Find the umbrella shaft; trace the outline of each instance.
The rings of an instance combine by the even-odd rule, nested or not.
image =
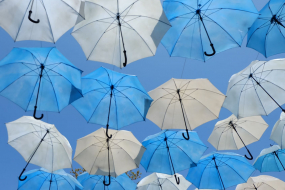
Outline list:
[[[49,190],[51,189],[52,179],[52,173],[51,176],[50,183]]]
[[[284,171],[285,169],[279,157],[276,152],[275,150],[274,152],[275,156],[276,156],[283,168]]]
[[[198,14],[201,21],[206,32],[208,38],[210,42],[211,45],[212,43],[212,42],[209,35],[205,25],[203,19],[201,15],[201,13]]]
[[[183,117],[186,129],[186,131],[188,131],[187,124],[184,112],[182,101],[180,94],[180,90],[177,90],[177,92],[178,94],[181,107]]]
[[[110,99],[109,107],[108,114],[107,124],[106,127],[110,126],[109,125],[109,120],[110,116],[111,106],[112,100],[113,90],[111,90]]]
[[[173,172],[174,176],[176,174],[175,170],[171,156],[169,148],[167,141],[168,140],[165,140],[168,154],[169,156],[169,158],[171,162],[172,167],[174,174]]]
[[[40,76],[39,81],[39,85],[36,99],[36,103],[35,106],[37,106],[39,93],[40,91],[41,81],[43,72],[44,66],[41,66],[41,72],[39,78]]]
[[[239,134],[236,129],[233,123],[229,124],[231,125],[238,136],[246,149],[248,150],[244,142]]]
[[[218,167],[216,163],[216,160],[214,159],[215,166],[217,170],[219,177],[223,186],[223,189],[225,189],[224,184],[219,171]]]

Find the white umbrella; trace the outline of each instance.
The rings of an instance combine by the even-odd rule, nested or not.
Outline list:
[[[225,101],[223,107],[227,108],[230,111],[239,118],[260,115],[268,115],[279,106],[284,113],[285,111],[281,106],[285,103],[285,85],[284,81],[285,67],[285,59],[276,59],[269,61],[255,61],[251,63],[248,67],[238,73],[233,75],[230,80],[228,87]]]
[[[29,163],[35,164],[48,170],[52,172],[60,169],[67,168],[71,168],[72,164],[72,149],[67,139],[56,129],[54,125],[46,123],[29,116],[24,116],[12,122],[6,124],[7,129],[8,133],[8,143],[20,153],[23,157],[27,163],[20,176],[19,175],[19,180],[23,181],[27,178],[22,179],[21,177]]]
[[[108,0],[85,0],[85,20],[77,24],[74,28],[72,34],[81,46],[88,60],[98,61],[111,64],[121,68],[134,61],[150,56],[154,56],[162,38],[171,26],[163,11],[160,0],[130,0],[126,1]]]
[[[187,190],[187,189],[191,184],[190,182],[185,179],[182,175],[178,174],[175,174],[180,178],[180,182],[179,185],[177,184],[174,176],[160,173],[154,173],[144,178],[139,182],[137,186],[137,190]]]
[[[236,187],[236,190],[248,190],[252,189],[259,190],[284,190],[285,188],[285,182],[277,178],[271,176],[265,175],[259,175],[261,176],[254,177],[250,177],[247,182],[248,183],[240,184]]]
[[[110,185],[110,176],[116,177],[125,172],[139,167],[140,161],[144,153],[145,149],[142,145],[134,136],[131,132],[122,130],[118,131],[109,129],[109,133],[113,136],[110,140],[106,135],[106,132],[104,128],[100,128],[100,129],[84,137],[77,140],[77,145],[74,160],[80,164],[89,174],[102,175],[109,175],[109,184],[103,183],[106,185]]]
[[[4,30],[10,34],[14,41],[31,40],[45,41],[55,43],[61,36],[75,25],[78,17],[83,17],[83,12],[84,1],[81,5],[81,0],[50,0],[46,1],[36,0],[6,0],[0,2],[0,17],[3,19],[0,19],[0,25]]]
[[[183,133],[184,138],[188,140],[189,138],[188,130],[192,130],[201,125],[207,122],[218,118],[222,105],[224,101],[225,97],[208,79],[172,79],[153,90],[149,92],[149,94],[153,100],[153,101],[147,115],[148,120],[149,119],[162,129],[182,129],[186,128],[187,138]]]
[[[217,122],[213,131],[208,140],[217,150],[237,150],[243,147],[245,147],[250,155],[250,158],[246,155],[244,156],[248,159],[252,161],[253,157],[247,147],[248,145],[259,140],[269,125],[265,122],[261,116],[254,116],[245,118],[237,119],[235,115],[231,115],[231,116],[224,120]]]
[[[285,114],[283,111],[280,116],[280,118],[275,124],[271,134],[270,139],[276,142],[281,148],[282,149],[284,149],[285,147]]]

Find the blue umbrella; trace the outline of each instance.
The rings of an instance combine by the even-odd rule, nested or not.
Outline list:
[[[246,158],[240,155],[232,153],[211,153],[201,158],[201,159],[197,165],[197,167],[190,168],[186,179],[193,183],[198,189],[223,189],[242,183],[246,183],[248,179],[255,170],[252,165],[247,162]]]
[[[19,180],[18,186],[18,190],[33,190],[37,189],[42,190],[79,190],[83,188],[79,182],[73,177],[69,174],[68,174],[63,170],[58,170],[52,173],[42,168],[41,169],[37,169],[29,171],[23,174],[24,178],[26,175],[27,179],[25,181],[21,181]]]
[[[58,112],[78,98],[82,97],[81,90],[81,77],[82,71],[77,68],[62,55],[54,46],[50,48],[14,48],[4,59],[0,61],[0,95],[1,95],[9,99],[18,105],[26,111],[34,110],[34,119],[43,119],[43,113],[40,117],[36,117],[36,110]]]
[[[165,47],[170,55],[171,56],[175,56],[201,60],[205,61],[215,54],[226,50],[232,48],[241,46],[244,38],[248,31],[248,29],[253,23],[258,16],[258,12],[251,0],[209,0],[205,1],[201,0],[167,0],[163,2],[164,10],[172,26],[168,31],[162,40],[162,43]],[[213,53],[206,53],[211,51]]]
[[[248,34],[248,38],[247,47],[253,48],[260,53],[267,57],[281,53],[285,53],[285,37],[284,39],[285,31],[285,14],[284,6],[285,8],[284,0],[270,0],[260,12],[260,15],[251,27]]]
[[[196,165],[200,158],[206,150],[207,148],[199,138],[198,134],[195,132],[189,132],[190,140],[186,140],[182,135],[185,131],[174,131],[164,130],[159,133],[150,136],[145,139],[142,143],[146,150],[141,160],[141,164],[147,172],[156,172],[168,174],[174,174],[177,184],[181,183],[179,179],[176,175],[176,171],[177,172],[184,170]]]
[[[82,90],[84,97],[76,101],[72,104],[82,115],[88,122],[106,126],[106,133],[107,137],[112,138],[108,134],[108,128],[116,129],[117,130],[123,127],[139,121],[144,121],[152,100],[141,84],[136,76],[124,74],[112,71],[102,67],[82,78]]]
[[[91,175],[86,172],[78,176],[77,180],[83,185],[83,190],[105,190],[106,187],[106,190],[135,190],[136,188],[136,184],[125,174],[123,174],[115,178],[116,177],[111,177],[111,183],[109,186],[105,186],[103,182],[105,182],[106,181],[105,176],[97,175]]]

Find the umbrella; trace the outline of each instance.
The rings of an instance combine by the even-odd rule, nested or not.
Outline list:
[[[176,184],[174,176],[160,173],[154,173],[144,178],[139,182],[137,186],[137,190],[180,190],[187,190],[187,189],[191,184],[190,182],[185,179],[182,175],[178,174],[176,174],[180,179],[181,183],[178,185]]]
[[[143,121],[146,119],[146,115],[152,100],[144,89],[136,76],[119,73],[101,67],[95,71],[82,78],[82,90],[84,95],[85,96],[72,104],[83,116],[88,122],[106,126],[106,135],[110,138],[112,137],[108,135],[108,128],[118,129],[136,122]]]
[[[33,110],[35,119],[43,119],[43,113],[40,118],[36,116],[36,110],[59,112],[65,107],[82,96],[81,91],[81,74],[82,72],[69,62],[56,48],[52,47],[53,48],[14,48],[4,59],[0,61],[0,95],[4,96],[18,105],[26,111]]]
[[[217,150],[237,150],[243,147],[246,148],[250,156],[244,155],[248,159],[252,161],[253,157],[247,146],[248,145],[259,140],[269,125],[263,120],[261,116],[254,116],[245,118],[237,119],[233,114],[231,116],[224,120],[217,122],[213,131],[208,140]]]
[[[182,129],[186,128],[186,136],[182,134],[184,138],[188,140],[189,138],[188,130],[192,130],[201,125],[207,122],[218,118],[220,110],[224,101],[225,97],[208,79],[172,79],[153,90],[148,93],[154,101],[151,105],[147,117],[149,119],[162,129]]]
[[[29,171],[23,174],[27,180],[23,182],[24,181],[19,181],[18,186],[18,190],[32,190],[36,189],[61,190],[61,189],[68,190],[79,190],[83,188],[79,182],[73,177],[69,174],[68,174],[63,170],[58,170],[52,173],[51,173],[43,168],[39,169],[37,169]]]
[[[285,150],[280,148],[278,145],[275,145],[268,148],[264,149],[263,149],[258,157],[255,161],[253,166],[258,170],[261,172],[280,172],[284,170],[285,170]]]
[[[285,45],[284,30],[285,26],[284,17],[285,17],[284,12],[284,0],[270,0],[259,13],[259,17],[257,19],[253,24],[249,30],[248,37],[247,47],[254,49],[266,57],[285,52]]]
[[[281,180],[271,176],[265,175],[259,175],[261,176],[254,177],[250,177],[247,182],[248,183],[240,184],[238,185],[236,189],[237,190],[248,190],[252,189],[259,190],[278,190],[285,189],[285,182],[281,181]]]
[[[156,134],[148,137],[142,143],[146,150],[141,160],[141,164],[147,172],[156,172],[174,175],[177,184],[181,183],[176,173],[177,172],[184,170],[196,165],[200,158],[206,150],[207,148],[199,138],[198,134],[195,132],[189,132],[190,140],[185,140],[182,136],[183,131],[174,131],[164,130]]]
[[[224,189],[241,183],[245,183],[251,175],[255,170],[247,161],[243,156],[237,154],[231,153],[211,153],[201,158],[199,162],[196,167],[190,168],[186,179],[193,183],[197,188],[202,189]]]
[[[162,38],[167,31],[171,26],[163,11],[160,0],[113,1],[91,0],[85,0],[85,17],[86,19],[75,26],[72,34],[82,48],[88,60],[98,61],[111,64],[121,68],[134,61],[150,56],[154,56]]]
[[[74,26],[78,18],[81,17],[78,21],[82,20],[84,15],[83,9],[84,3],[81,4],[81,0],[51,0],[47,1],[31,0],[32,1],[26,0],[21,1],[13,0],[7,1],[0,1],[0,17],[5,19],[0,19],[0,25],[4,30],[10,34],[14,41],[31,40],[45,41],[54,43],[66,32]]]
[[[285,114],[283,111],[280,116],[280,118],[275,124],[273,129],[271,133],[270,139],[276,142],[281,148],[281,149],[285,148],[284,134],[285,126]]]
[[[78,176],[77,180],[83,185],[83,190],[105,190],[105,186],[104,186],[103,182],[106,181],[105,176],[95,175],[91,175],[86,172]],[[106,190],[135,190],[136,188],[136,184],[125,174],[123,174],[119,176],[115,178],[116,177],[111,177],[111,182],[110,186],[107,187]]]
[[[258,12],[251,0],[218,0],[204,1],[174,0],[167,0],[163,2],[164,10],[172,26],[162,40],[162,43],[165,47],[170,55],[171,56],[188,58],[201,60],[205,61],[215,54],[226,50],[232,48],[241,46],[244,38],[248,31],[248,29],[253,23],[258,16]]]
[[[20,178],[29,164],[30,163],[43,167],[52,172],[60,169],[67,168],[71,168],[72,164],[72,149],[67,139],[56,129],[54,125],[50,124],[37,120],[32,117],[28,116],[24,116],[14,121],[6,124],[8,135],[8,143],[20,153],[23,157],[27,163],[20,176],[19,177],[19,181],[23,181],[27,178]]]
[[[276,59],[269,61],[254,61],[247,67],[243,70],[238,73],[233,75],[230,80],[228,87],[225,101],[223,107],[227,108],[230,111],[239,118],[260,115],[268,115],[279,106],[284,113],[285,110],[280,106],[285,103],[285,85],[283,77],[285,70],[285,59]]]
[[[132,133],[128,131],[109,130],[113,137],[110,140],[105,134],[105,129],[101,128],[100,129],[82,138],[77,140],[77,145],[74,160],[80,164],[89,174],[102,175],[109,175],[109,181],[107,184],[104,179],[104,185],[108,186],[111,182],[111,176],[116,177],[128,171],[139,167],[139,164],[145,150],[145,149],[138,140],[134,137]]]

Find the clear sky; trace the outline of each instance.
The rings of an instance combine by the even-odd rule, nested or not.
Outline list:
[[[228,82],[231,76],[244,68],[254,60],[267,60],[277,58],[284,58],[284,54],[280,54],[267,59],[255,51],[246,47],[246,38],[241,48],[235,48],[216,55],[206,63],[188,59],[186,62],[184,71],[182,76],[183,65],[186,58],[170,58],[164,47],[160,44],[155,56],[137,61],[122,69],[114,68],[115,71],[133,75],[137,75],[140,81],[147,91],[151,90],[172,78],[196,79],[197,78],[208,78],[221,92],[226,93]],[[1,171],[0,176],[0,190],[16,190],[18,183],[18,177],[26,163],[19,153],[15,150],[7,143],[8,139],[5,123],[13,121],[25,115],[32,115],[32,112],[24,112],[19,106],[0,96],[0,167]],[[83,76],[88,74],[101,66],[105,67],[113,70],[113,66],[103,63],[87,61],[81,48],[74,38],[70,35],[71,31],[68,32],[58,40],[56,44],[36,42],[34,41],[14,42],[10,36],[2,29],[0,29],[0,59],[2,59],[15,47],[47,47],[56,46],[64,56],[68,58],[74,65],[84,71]],[[60,132],[68,139],[74,151],[76,147],[76,140],[100,128],[101,126],[87,123],[83,117],[72,106],[68,106],[60,113],[45,113],[44,121],[55,125]],[[277,109],[268,116],[262,118],[270,125],[260,140],[248,146],[256,159],[262,149],[267,148],[275,142],[269,140],[271,131],[275,123],[279,119],[281,110]],[[161,131],[158,127],[150,121],[133,124],[122,129],[129,130],[142,142],[146,137]],[[232,114],[227,110],[222,107],[219,119],[207,123],[197,128],[196,129],[202,141],[209,147],[206,154],[216,150],[207,140],[213,129],[216,122],[230,116]],[[252,0],[259,11],[268,1],[266,0]],[[280,179],[285,180],[285,175],[281,173],[263,173],[266,175],[271,175]],[[232,151],[243,155],[247,153],[245,147],[237,151]],[[148,175],[142,167],[138,168],[144,176]],[[27,170],[38,168],[32,164],[28,166]],[[253,176],[261,175],[258,171],[254,171]],[[79,166],[74,160],[73,167],[78,168]],[[187,170],[180,173],[186,176]],[[190,190],[195,188],[191,185]]]

